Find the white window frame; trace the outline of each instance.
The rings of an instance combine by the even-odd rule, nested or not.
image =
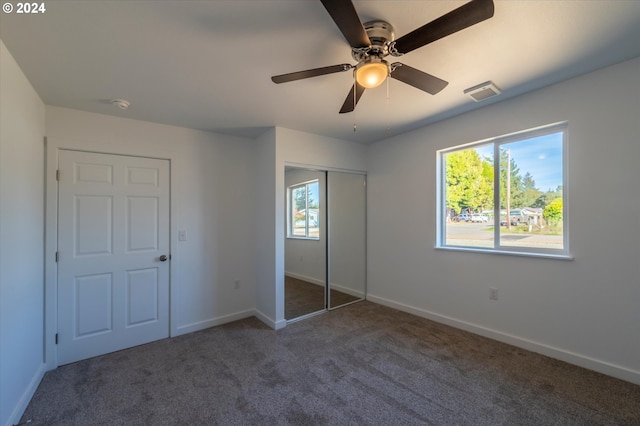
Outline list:
[[[308,197],[310,185],[315,184],[320,185],[319,179],[314,179],[308,181],[296,183],[287,187],[287,238],[294,239],[319,240],[319,237],[310,236],[309,233],[310,226],[309,225],[309,217],[310,219],[308,204],[309,202]],[[295,219],[293,216],[293,202],[294,202],[292,194],[294,190],[301,187],[305,188],[306,207],[305,224],[305,235],[295,235],[293,232],[295,223]],[[318,205],[320,205],[320,194],[317,194],[318,198]],[[320,225],[320,216],[318,216],[318,228]],[[319,206],[317,211],[320,211]]]
[[[568,122],[561,122],[535,128],[461,145],[437,151],[436,159],[437,181],[437,216],[436,249],[504,254],[565,259],[572,259],[569,247],[569,210],[568,195],[569,191],[568,178]],[[500,236],[500,165],[494,161],[494,210],[493,214],[494,226],[494,246],[487,248],[446,244],[446,225],[445,221],[447,216],[446,205],[446,170],[444,159],[446,154],[483,145],[493,145],[493,151],[494,159],[500,158],[500,147],[505,144],[535,138],[540,136],[562,132],[562,165],[563,235],[563,249],[505,246],[501,245]]]

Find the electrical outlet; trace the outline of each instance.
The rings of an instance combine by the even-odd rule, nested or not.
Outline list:
[[[241,281],[239,280],[235,280],[234,283],[234,287],[235,289],[239,289],[241,286]]]
[[[494,287],[490,287],[489,290],[490,290],[489,294],[489,298],[492,300],[498,300],[498,289]]]

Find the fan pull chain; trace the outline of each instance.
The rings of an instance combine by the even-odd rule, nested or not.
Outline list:
[[[354,134],[357,130],[357,126],[355,118],[356,118],[355,105],[356,107],[356,96],[357,86],[357,82],[355,78],[355,74],[354,72],[354,76],[353,95],[353,103],[354,107],[353,112],[354,119],[353,130]]]
[[[386,98],[387,104],[389,103],[390,95],[390,85],[389,81],[390,79],[388,76],[386,79]]]
[[[386,108],[387,126],[386,131],[388,137],[391,133],[390,122],[390,113],[389,115],[390,107],[390,79],[391,78],[387,77],[386,82]]]

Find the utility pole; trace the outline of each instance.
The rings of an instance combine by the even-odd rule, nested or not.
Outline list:
[[[511,181],[511,177],[510,154],[510,148],[506,151],[507,153],[507,166],[506,189],[506,217],[507,229],[511,229],[510,210],[510,199],[511,193],[510,189]]]

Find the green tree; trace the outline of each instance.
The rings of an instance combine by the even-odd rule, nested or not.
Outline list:
[[[520,175],[520,171],[513,157],[510,157],[508,150],[501,148],[500,151],[500,203],[501,207],[506,207],[507,187],[508,182],[510,186],[510,208],[517,208],[526,207],[525,203],[523,178]],[[507,179],[508,168],[510,171],[510,179]]]
[[[545,209],[544,208],[557,198],[562,198],[562,186],[560,185],[554,190],[549,190],[545,193],[541,193],[539,196],[531,206],[533,207]]]
[[[315,209],[319,208],[319,198],[316,197],[316,192],[319,192],[319,186],[317,182],[315,182],[308,185],[307,184],[308,192],[308,198],[309,208],[311,209]]]
[[[305,210],[307,207],[311,209],[317,209],[319,206],[319,202],[316,193],[319,193],[319,186],[317,182],[313,182],[308,184],[302,185],[293,189],[293,197],[295,201],[295,206],[297,210]]]
[[[306,209],[306,205],[307,203],[305,186],[301,186],[293,189],[293,197],[295,201],[295,207],[297,211],[300,211]]]
[[[563,202],[562,198],[557,198],[552,201],[544,208],[543,213],[543,218],[548,222],[550,226],[556,226],[563,221]]]
[[[488,209],[493,209],[494,198],[493,194],[494,174],[493,167],[490,161],[483,159],[482,164],[481,180],[479,184],[478,202],[483,210]]]
[[[523,184],[523,189],[521,201],[522,207],[529,207],[533,206],[542,194],[540,190],[536,188],[535,182],[531,174],[527,172],[522,180]]]
[[[447,207],[453,210],[456,214],[460,213],[462,209],[467,208],[474,210],[481,210],[491,206],[492,197],[491,186],[491,181],[487,181],[490,177],[492,181],[492,173],[486,166],[478,153],[473,149],[468,149],[451,153],[446,155],[446,201]]]

